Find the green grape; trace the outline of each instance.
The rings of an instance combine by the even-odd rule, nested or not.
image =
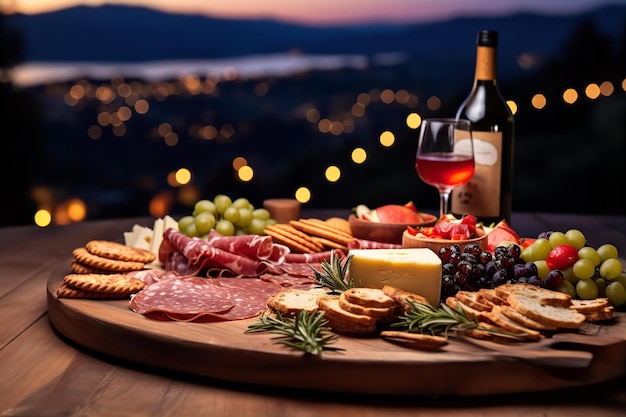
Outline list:
[[[240,227],[244,227],[248,226],[253,217],[252,216],[252,212],[249,208],[245,207],[244,208],[240,208],[238,209],[239,215],[239,219],[235,224],[235,225]]]
[[[526,262],[532,262],[536,260],[533,258],[532,249],[532,245],[529,246],[524,249],[523,247],[520,257]]]
[[[250,223],[247,227],[247,229],[250,234],[263,235],[264,233],[264,229],[266,224],[265,220],[264,220],[257,218],[253,218]]]
[[[203,212],[207,212],[215,214],[216,212],[216,207],[214,203],[212,201],[204,199],[205,200],[199,200],[199,201],[195,203],[194,208],[192,213],[194,217]]]
[[[626,272],[624,271],[622,271],[618,277],[613,280],[614,283],[616,281],[619,282],[626,288]]]
[[[234,224],[238,222],[240,217],[239,210],[235,207],[231,205],[232,206],[227,207],[222,214],[221,218],[229,221]]]
[[[576,229],[569,229],[565,234],[566,238],[568,239],[570,243],[569,244],[577,249],[581,249],[585,244],[586,243],[586,239],[583,233],[580,231]]]
[[[186,229],[187,229],[189,225],[194,224],[195,220],[194,216],[189,215],[181,218],[178,222],[178,227],[180,232],[184,234],[186,234]]]
[[[583,247],[579,249],[578,253],[579,259],[587,259],[591,261],[595,267],[599,266],[601,264],[602,260],[596,249],[595,249],[591,247]]]
[[[574,286],[571,282],[564,280],[556,287],[556,291],[558,291],[569,295],[573,298],[576,298],[577,296],[576,288]]]
[[[620,306],[626,303],[626,288],[619,282],[614,281],[608,284],[605,291],[606,292],[606,296],[609,300],[614,306]]]
[[[595,267],[591,261],[587,259],[579,259],[572,267],[573,273],[580,279],[584,280],[589,279],[594,275],[595,271]]]
[[[216,219],[214,214],[210,212],[205,211],[198,214],[195,218],[195,224],[197,231],[198,235],[206,235],[215,227],[216,223]]]
[[[237,236],[247,235],[249,233],[244,228],[238,227],[236,225],[234,235]]]
[[[618,277],[622,271],[622,265],[619,259],[613,258],[605,260],[600,266],[599,271],[601,277],[608,280],[612,280]]]
[[[196,237],[199,235],[196,227],[195,223],[190,223],[183,233],[187,236],[190,237]]]
[[[580,279],[576,284],[576,292],[581,299],[594,299],[598,297],[598,288],[593,280],[587,279]]]
[[[569,268],[562,269],[561,272],[562,272],[564,276],[564,280],[571,282],[572,284],[576,284],[579,280],[579,278],[575,275],[573,271],[573,267],[567,267]]]
[[[563,232],[560,232],[556,231],[551,233],[548,239],[549,242],[552,247],[553,248],[560,245],[565,244],[570,244],[568,239]]]
[[[547,239],[543,238],[539,238],[531,245],[532,249],[532,256],[534,260],[546,260],[552,248],[551,244]]]
[[[224,236],[233,236],[235,232],[235,226],[229,221],[224,219],[220,219],[215,226],[215,230],[219,233]]]
[[[216,207],[216,209],[217,213],[222,214],[228,207],[232,205],[232,201],[230,197],[226,195],[222,194],[219,194],[214,197],[213,201]]]
[[[266,221],[266,225],[276,225],[277,223],[277,221],[275,219],[271,218],[267,220]]]
[[[249,209],[251,205],[248,199],[246,198],[241,197],[236,199],[232,202],[232,206],[233,206],[238,209],[246,208]]]
[[[605,244],[596,249],[598,250],[597,251],[600,256],[602,261],[606,261],[607,259],[616,258],[618,257],[618,251],[616,247],[614,245],[610,244]]]
[[[253,218],[262,220],[264,221],[270,219],[270,214],[268,210],[264,208],[260,208],[256,209],[252,212]]]
[[[545,260],[538,260],[534,261],[534,263],[537,267],[538,277],[542,279],[542,280],[546,280],[545,279],[550,271],[550,270]]]
[[[598,286],[598,297],[606,297],[606,293],[605,291],[608,283],[605,279],[601,278],[597,278],[593,280],[595,281],[597,288]]]

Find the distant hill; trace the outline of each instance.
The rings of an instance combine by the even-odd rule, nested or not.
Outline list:
[[[473,59],[476,32],[484,27],[500,31],[500,61],[511,64],[510,68],[501,67],[502,74],[515,70],[515,57],[524,51],[542,56],[557,53],[560,46],[574,28],[584,20],[591,20],[599,30],[615,41],[615,47],[623,47],[626,7],[621,5],[607,6],[581,14],[552,16],[526,13],[494,18],[481,17],[463,18],[427,24],[393,25],[369,25],[318,27],[290,24],[269,20],[241,20],[214,18],[196,15],[170,14],[142,7],[111,5],[95,7],[80,6],[38,15],[13,14],[7,22],[21,34],[23,46],[22,59],[26,62],[45,61],[140,62],[145,61],[183,59],[208,59],[259,54],[280,53],[296,50],[306,54],[373,54],[399,51],[430,59],[439,59],[449,55],[459,59]]]

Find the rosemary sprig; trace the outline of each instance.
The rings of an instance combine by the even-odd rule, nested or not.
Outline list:
[[[337,256],[333,252],[330,256],[330,263],[325,260],[322,261],[321,266],[322,271],[319,271],[309,264],[314,274],[313,279],[322,287],[331,289],[331,294],[338,294],[350,288],[354,287],[354,280],[346,278],[350,261],[353,255],[347,256],[343,262],[341,258]]]
[[[526,334],[511,333],[492,329],[481,326],[478,321],[469,317],[461,307],[454,309],[443,303],[436,308],[428,304],[421,303],[408,299],[411,309],[398,319],[398,321],[391,324],[391,326],[410,333],[416,333],[438,335],[447,337],[450,332],[462,331],[474,328],[494,334],[504,334],[508,336],[522,338],[526,336]]]
[[[330,327],[327,327],[328,322],[324,315],[323,311],[309,312],[302,310],[293,318],[287,317],[283,317],[280,313],[276,313],[276,317],[263,313],[257,322],[249,325],[245,333],[249,333],[268,332],[280,335],[274,338],[275,342],[297,350],[301,350],[307,354],[314,355],[319,355],[325,350],[331,350],[335,351],[344,350],[340,348],[328,347],[328,345],[335,342],[338,337],[336,334],[332,333]]]

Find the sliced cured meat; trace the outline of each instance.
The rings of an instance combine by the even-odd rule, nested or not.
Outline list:
[[[140,314],[146,314],[158,312],[179,321],[183,316],[185,320],[193,320],[208,314],[222,313],[231,310],[237,303],[227,288],[216,285],[208,279],[197,277],[179,277],[177,278],[164,279],[146,286],[132,297],[130,304],[132,310]]]
[[[212,229],[206,240],[212,246],[229,252],[239,254],[251,258],[262,260],[271,259],[273,252],[273,242],[270,236],[251,235],[231,236],[224,236]]]
[[[383,242],[355,238],[349,241],[347,246],[349,250],[356,249],[397,249],[402,248],[402,244],[395,244]]]
[[[274,274],[264,274],[259,277],[261,281],[266,281],[274,283],[279,285],[283,288],[305,289],[303,290],[314,288],[318,286],[318,285],[314,280],[309,277],[302,277],[285,274],[280,275]]]
[[[339,249],[334,249],[321,252],[313,253],[290,253],[285,256],[285,261],[288,263],[300,263],[321,264],[323,260],[330,261],[330,256],[334,253],[336,257],[344,258],[345,254]]]
[[[271,282],[263,281],[257,278],[214,278],[210,280],[218,287],[229,290],[235,302],[235,306],[231,309],[222,313],[215,313],[210,315],[227,320],[237,320],[254,317],[263,312],[266,308],[267,299],[284,288],[277,284]]]
[[[166,241],[173,246],[174,251],[163,251],[165,254],[169,252],[169,256],[161,260],[166,270],[173,270],[177,272],[181,275],[195,275],[204,269],[215,270],[221,273],[224,270],[230,271],[235,275],[240,275],[252,277],[257,276],[266,271],[267,267],[267,263],[255,258],[250,258],[239,254],[226,251],[211,245],[208,241],[197,238],[191,238],[172,228],[164,231],[164,242]]]
[[[178,277],[177,273],[173,271],[169,271],[157,270],[145,269],[147,270],[133,271],[126,273],[128,275],[137,278],[141,279],[145,284],[151,284],[159,281],[163,279]]]

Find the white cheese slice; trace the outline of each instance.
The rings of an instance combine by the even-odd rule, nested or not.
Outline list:
[[[178,223],[175,219],[168,215],[163,218],[155,219],[153,231],[150,243],[149,250],[153,253],[158,257],[159,248],[161,244],[163,239],[163,235],[164,231],[170,228],[178,229]]]
[[[149,242],[152,238],[153,230],[147,227],[135,224],[130,232],[124,232],[124,241],[127,246],[137,247],[145,249],[149,249]]]
[[[352,256],[349,266],[349,276],[354,282],[357,287],[381,288],[385,285],[391,286],[420,295],[426,298],[432,306],[438,306],[440,299],[442,272],[442,263],[439,257],[430,249],[422,248],[409,248],[405,249],[364,249],[352,250],[348,253]]]

